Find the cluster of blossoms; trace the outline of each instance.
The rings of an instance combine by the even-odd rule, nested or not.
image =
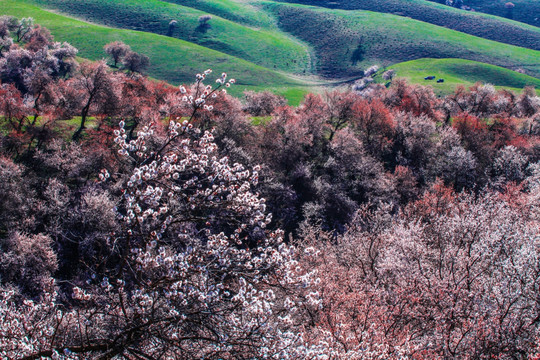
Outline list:
[[[258,166],[251,172],[239,164],[230,165],[227,157],[220,158],[216,155],[217,147],[210,131],[197,137],[197,130],[185,121],[181,124],[171,122],[167,142],[172,150],[161,151],[162,155],[143,153],[145,140],[149,133],[144,133],[138,138],[127,143],[122,136],[122,131],[115,141],[122,147],[121,154],[131,158],[131,151],[141,161],[140,166],[136,166],[128,181],[125,196],[127,204],[126,216],[130,224],[135,215],[142,217],[139,221],[153,214],[163,214],[167,208],[181,207],[187,210],[194,210],[200,205],[216,207],[225,206],[234,211],[247,213],[254,210],[258,212],[253,217],[251,223],[264,227],[270,222],[272,216],[264,214],[266,208],[264,201],[251,192],[251,186],[258,183]],[[181,133],[190,137],[179,139]],[[167,186],[163,186],[163,181],[167,181]]]
[[[98,177],[99,177],[99,181],[103,182],[110,178],[110,174],[109,173],[106,169],[102,169]]]
[[[370,84],[374,82],[373,76],[376,74],[379,69],[378,65],[373,65],[364,71],[364,73],[363,77],[355,82],[353,86],[353,90],[361,94],[366,98],[368,93],[369,95],[368,87]]]
[[[62,341],[64,335],[61,331],[67,328],[73,328],[77,320],[77,315],[75,311],[68,311],[57,305],[57,299],[58,293],[53,289],[55,284],[50,283],[50,292],[46,292],[40,301],[24,300],[20,304],[20,300],[13,290],[4,290],[0,292],[0,317],[2,326],[0,326],[0,357],[4,359],[14,359],[23,358],[29,354],[42,354],[54,359],[62,359],[67,360],[73,358],[70,349],[60,347],[51,349],[51,345],[55,345],[58,340]],[[58,324],[62,324],[62,329],[58,328]]]
[[[137,157],[141,157],[145,154],[148,149],[145,142],[146,139],[154,134],[154,130],[152,124],[143,127],[142,131],[139,131],[137,138],[128,141],[128,137],[126,133],[124,121],[119,121],[119,129],[113,131],[115,136],[114,142],[121,148],[117,151],[120,155],[125,156],[132,154],[136,155]]]
[[[238,226],[233,236],[238,238],[247,225],[264,228],[271,222],[271,214],[265,214],[266,208],[265,201],[252,192],[251,188],[258,183],[260,167],[256,166],[251,172],[238,162],[231,165],[228,158],[218,156],[218,149],[211,131],[202,132],[187,119],[181,122],[171,121],[168,127],[167,136],[161,148],[150,152],[146,145],[154,134],[152,126],[146,126],[137,135],[136,139],[128,140],[123,120],[119,123],[120,129],[115,131],[115,141],[120,147],[119,154],[136,161],[133,172],[126,184],[125,201],[125,212],[120,216],[130,225],[135,222],[142,224],[149,216],[156,222],[160,222],[161,226],[149,225],[149,233],[161,234],[170,220],[169,213],[183,214],[186,221],[202,209],[212,208],[224,214],[233,212],[237,215],[242,215],[248,223]],[[202,74],[198,74],[195,98],[191,103],[192,95],[184,95],[193,106],[193,117],[202,104],[204,109],[211,110],[211,105],[205,105],[207,97],[215,94],[211,86],[204,87],[204,91],[199,95],[202,82],[210,72],[208,70]],[[226,78],[226,73],[217,81],[224,85]],[[179,88],[182,94],[188,94],[184,86]],[[225,84],[235,83],[233,79]]]
[[[213,111],[213,105],[207,105],[207,99],[215,99],[217,96],[217,92],[222,86],[229,87],[235,83],[235,79],[231,79],[226,82],[227,74],[222,72],[222,76],[215,81],[220,85],[214,89],[211,85],[201,86],[203,81],[205,80],[208,75],[212,73],[212,70],[208,69],[201,74],[197,74],[195,86],[196,90],[195,94],[188,94],[188,90],[182,84],[179,88],[183,101],[193,106],[195,110],[199,108],[209,111]],[[222,89],[221,92],[226,93],[226,89]]]
[[[157,137],[152,124],[144,127],[131,139],[122,120],[113,140],[120,149],[119,153],[131,169],[128,175],[117,174],[114,178],[123,181],[122,197],[115,210],[124,230],[111,236],[111,241],[120,265],[105,276],[93,276],[85,283],[72,287],[71,300],[74,312],[63,312],[52,289],[45,302],[22,304],[26,311],[11,301],[12,295],[3,295],[0,310],[4,319],[12,318],[0,339],[21,338],[21,342],[4,347],[4,357],[42,356],[63,359],[106,355],[111,358],[124,352],[146,357],[187,358],[310,358],[319,353],[317,347],[307,346],[301,333],[302,311],[320,306],[318,292],[309,290],[315,274],[308,273],[297,263],[294,247],[283,243],[283,232],[264,230],[271,220],[271,214],[267,214],[265,200],[251,190],[258,182],[260,167],[249,170],[239,163],[230,164],[229,158],[220,156],[211,131],[200,132],[189,120],[170,122],[165,137]],[[199,109],[211,110],[205,99],[213,94],[209,87],[195,96],[193,102],[194,113]],[[44,329],[39,334],[17,324],[37,323]],[[102,169],[98,179],[105,184],[111,179],[109,172]],[[198,77],[198,86],[209,72]],[[35,322],[17,318],[32,316]],[[226,75],[217,80],[224,85]]]

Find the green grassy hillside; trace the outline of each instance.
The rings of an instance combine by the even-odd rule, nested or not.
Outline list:
[[[193,8],[245,25],[252,26],[256,28],[266,28],[275,29],[276,25],[274,19],[260,9],[256,2],[252,4],[246,1],[240,0],[161,0],[168,2]]]
[[[515,0],[511,1],[515,6],[510,13],[505,5],[509,0],[464,0],[464,4],[470,6],[476,11],[503,17],[509,17],[514,20],[536,26],[540,26],[540,1],[534,0]],[[445,2],[442,0],[428,0],[434,2],[443,3]]]
[[[317,6],[335,9],[352,10],[367,10],[393,14],[418,20],[477,36],[496,41],[533,49],[540,50],[540,29],[536,27],[490,15],[459,10],[444,5],[422,0],[294,0],[277,0],[283,2]],[[533,2],[538,0],[530,0]]]
[[[67,41],[79,49],[79,56],[93,60],[104,58],[103,46],[110,42],[120,40],[130,45],[134,50],[150,56],[151,66],[148,74],[158,79],[166,80],[172,84],[189,83],[194,82],[194,74],[211,67],[216,73],[227,72],[238,80],[237,85],[231,88],[232,92],[239,93],[245,89],[253,89],[270,88],[275,89],[279,92],[297,88],[301,83],[284,75],[264,68],[240,59],[181,40],[164,36],[130,30],[122,30],[96,25],[73,19],[46,11],[20,0],[0,0],[0,7],[2,13],[19,17],[33,17],[37,23],[49,28],[57,41]]]
[[[310,71],[310,61],[308,48],[276,29],[255,29],[214,15],[207,25],[201,26],[198,20],[200,16],[208,14],[200,10],[157,0],[72,0],[68,1],[60,0],[32,0],[38,5],[93,22],[110,26],[137,30],[175,37],[252,62],[265,67],[293,73],[301,73]],[[171,31],[168,24],[173,20],[177,21],[176,27]]]
[[[388,68],[395,69],[397,77],[405,78],[410,82],[425,85],[431,85],[437,94],[446,94],[452,92],[456,86],[461,85],[470,86],[477,82],[489,83],[498,87],[502,87],[518,91],[522,89],[526,86],[533,86],[540,90],[540,79],[532,77],[513,71],[503,68],[478,62],[459,59],[420,59],[392,65]],[[437,83],[436,80],[423,80],[427,76],[436,76],[436,79],[445,79],[444,83]]]
[[[420,58],[460,58],[488,63],[512,69],[522,68],[530,75],[540,78],[540,51],[499,43],[404,17],[366,11],[355,11],[333,10],[308,6],[280,4],[273,2],[266,2],[266,9],[273,12],[278,19],[281,27],[313,46],[318,60],[317,68],[321,74],[331,77],[344,77],[357,75],[368,66],[374,64],[387,65]]]
[[[540,51],[499,43],[402,16],[359,10],[346,10],[322,8],[273,1],[245,0],[0,0],[0,13],[22,17],[31,16],[40,24],[50,29],[57,40],[70,42],[80,50],[80,56],[93,60],[105,57],[103,45],[118,40],[128,43],[135,51],[149,55],[151,63],[148,75],[175,84],[192,82],[194,74],[209,67],[218,72],[228,72],[239,81],[230,91],[239,96],[243,90],[272,90],[286,96],[292,104],[298,104],[309,88],[321,89],[360,76],[367,67],[375,64],[395,68],[399,76],[408,78],[413,83],[427,84],[423,79],[427,72],[439,71],[446,81],[442,84],[433,84],[438,93],[450,92],[459,82],[469,85],[481,80],[495,85],[519,89],[526,85],[540,86],[540,80],[492,65],[496,65],[509,69],[523,69],[530,75],[540,78]],[[200,28],[198,18],[204,14],[213,14],[208,27]],[[179,22],[170,36],[159,35],[168,32],[171,19]],[[323,75],[325,79],[297,76],[304,75]],[[381,0],[383,5],[398,0]],[[457,58],[477,61],[453,60]],[[97,25],[98,21],[109,26]]]

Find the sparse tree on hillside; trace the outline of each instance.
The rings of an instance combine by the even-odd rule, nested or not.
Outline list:
[[[112,58],[113,62],[112,68],[113,67],[117,67],[118,63],[122,61],[123,57],[126,56],[131,49],[129,45],[127,45],[124,43],[119,41],[115,41],[106,45],[105,46],[104,48],[106,53]]]
[[[21,133],[26,122],[27,122],[29,113],[32,110],[25,104],[23,96],[19,90],[12,84],[0,84],[0,114],[2,114],[4,120],[8,123],[12,130],[17,133]]]
[[[26,41],[25,48],[33,52],[35,52],[48,47],[52,44],[53,38],[49,30],[37,24],[26,36]]]
[[[208,22],[212,19],[212,16],[210,15],[203,15],[198,18],[199,24],[199,26],[205,27],[208,26]]]
[[[122,68],[126,70],[132,74],[136,73],[143,74],[147,69],[150,63],[148,56],[141,54],[135,52],[129,51],[122,60]]]
[[[517,102],[518,114],[519,115],[527,117],[532,117],[536,114],[540,114],[540,97],[536,93],[533,87],[525,87],[522,93]]]
[[[382,74],[382,78],[386,81],[390,81],[394,78],[396,73],[394,69],[391,69],[386,71]]]
[[[508,2],[504,4],[506,11],[506,17],[510,19],[513,19],[513,13],[515,6],[515,4],[511,2]]]
[[[19,43],[26,40],[27,35],[29,34],[32,29],[34,25],[34,19],[30,17],[26,18],[23,18],[19,21],[17,23],[14,29],[14,31],[16,38],[16,42]]]
[[[199,24],[196,30],[202,33],[205,33],[209,29],[211,28],[211,24],[210,26],[209,22],[212,18],[212,16],[210,15],[201,15],[198,20]]]
[[[108,67],[104,61],[94,63],[82,63],[78,76],[70,80],[68,86],[76,93],[80,103],[81,109],[81,120],[79,128],[73,135],[73,139],[79,139],[85,126],[88,115],[92,106],[96,104],[103,106],[107,104],[115,104],[117,97],[114,92],[115,88],[113,74],[108,72]]]
[[[175,20],[171,20],[169,23],[168,27],[167,36],[172,36],[174,30],[178,24],[179,23]]]
[[[10,31],[12,28],[10,25],[14,18],[9,17],[5,16],[0,16],[0,58],[2,57],[2,53],[9,50],[13,43],[13,39],[10,35]]]

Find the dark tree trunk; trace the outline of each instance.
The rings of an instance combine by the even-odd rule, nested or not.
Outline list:
[[[75,133],[73,134],[72,139],[76,141],[80,139],[82,132],[85,128],[85,124],[93,97],[94,96],[90,96],[89,100],[85,106],[82,110],[81,115],[81,122],[79,127]]]

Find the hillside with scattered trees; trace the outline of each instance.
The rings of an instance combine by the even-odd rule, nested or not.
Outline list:
[[[244,91],[268,90],[286,97],[291,104],[299,105],[304,95],[311,92],[321,92],[360,80],[366,70],[376,65],[380,70],[374,80],[380,80],[384,72],[393,66],[397,77],[407,77],[409,82],[433,87],[437,95],[447,95],[454,91],[456,83],[474,84],[478,81],[517,91],[526,86],[537,86],[533,78],[540,78],[540,31],[538,27],[501,16],[495,16],[443,4],[422,0],[339,1],[311,0],[268,1],[263,0],[79,0],[0,0],[3,14],[21,18],[32,17],[38,23],[48,28],[58,41],[67,42],[78,48],[80,57],[96,61],[103,57],[102,46],[115,41],[121,41],[149,58],[148,76],[176,85],[184,84],[201,68],[211,68],[221,73],[233,68],[243,75],[231,93],[240,97]],[[407,65],[411,61],[428,59],[463,60],[454,62],[462,69],[447,71],[445,67],[433,74]],[[484,72],[467,72],[476,62],[497,66],[484,77]],[[429,76],[450,80],[457,72],[461,76],[446,83],[427,82],[422,78]],[[516,12],[526,6],[518,1],[515,7]]]
[[[387,69],[376,82],[377,68],[366,69],[361,80],[349,87],[307,94],[298,106],[289,106],[285,98],[268,91],[246,91],[240,99],[227,93],[242,81],[226,73],[199,70],[191,82],[175,86],[145,76],[153,60],[120,41],[110,41],[100,50],[103,60],[91,62],[77,57],[80,52],[67,42],[57,43],[49,30],[30,19],[0,16],[0,358],[9,359],[540,359],[540,98],[531,86],[515,92],[480,83],[468,87],[460,86],[445,96],[436,96],[432,87],[408,83]]]

